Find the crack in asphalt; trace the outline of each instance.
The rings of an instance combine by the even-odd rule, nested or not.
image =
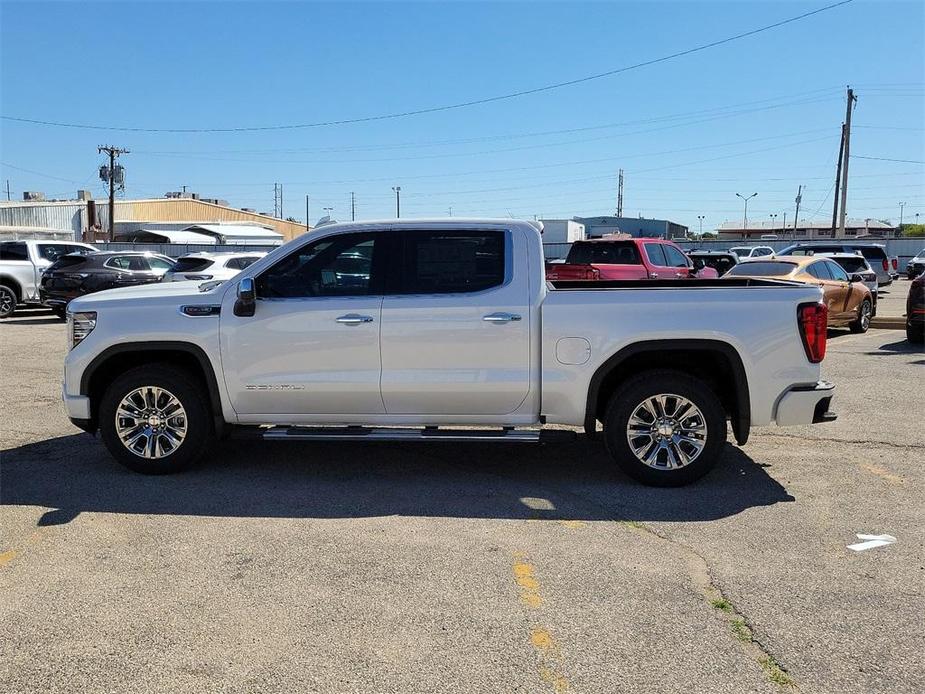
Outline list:
[[[867,440],[845,439],[830,437],[817,437],[805,435],[778,433],[759,433],[752,433],[752,437],[797,439],[855,445],[875,445],[906,450],[914,450],[925,449],[925,444],[902,444],[877,440]]]

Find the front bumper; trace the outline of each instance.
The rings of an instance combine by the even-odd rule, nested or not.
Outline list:
[[[62,397],[68,417],[71,419],[89,420],[91,416],[90,398],[83,395],[69,395],[66,391],[62,383]]]
[[[829,410],[834,393],[834,384],[824,381],[820,381],[810,386],[798,386],[790,389],[783,394],[778,401],[776,409],[775,420],[778,426],[788,426],[812,424],[836,420],[837,415]]]

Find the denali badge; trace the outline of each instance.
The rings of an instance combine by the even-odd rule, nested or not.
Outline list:
[[[287,391],[304,390],[304,386],[300,385],[286,384],[245,384],[245,390],[276,391]]]

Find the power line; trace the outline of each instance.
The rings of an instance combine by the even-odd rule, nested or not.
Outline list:
[[[130,132],[167,133],[199,133],[242,132],[300,129],[341,125],[387,120],[459,109],[507,100],[577,85],[680,58],[775,29],[848,4],[854,0],[842,0],[817,9],[764,26],[674,53],[599,73],[528,89],[446,105],[364,117],[307,123],[264,126],[246,126],[223,128],[149,128],[79,124],[6,116],[2,119],[45,126]]]
[[[855,155],[850,155],[851,158],[856,159],[861,159],[893,162],[906,163],[925,165],[925,161],[898,159],[875,157]]]

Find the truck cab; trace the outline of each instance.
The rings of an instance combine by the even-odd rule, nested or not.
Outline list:
[[[622,234],[575,242],[571,247],[564,263],[548,264],[546,277],[550,280],[640,280],[666,278],[678,279],[699,278],[706,279],[718,277],[716,270],[696,264],[673,242],[655,238],[635,238]]]

